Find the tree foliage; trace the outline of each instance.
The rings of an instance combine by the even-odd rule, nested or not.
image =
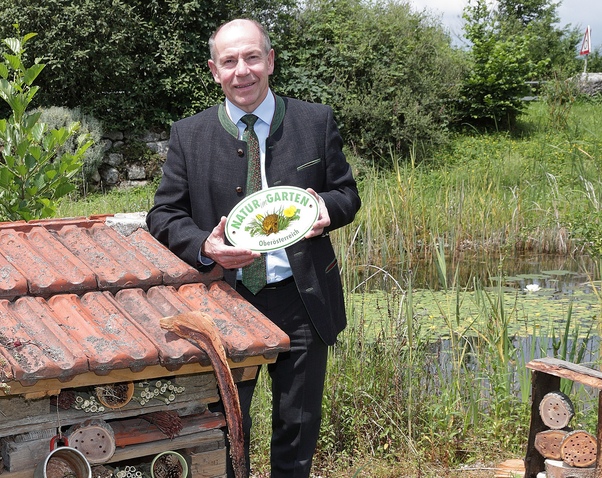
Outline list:
[[[52,129],[40,120],[40,111],[30,112],[29,108],[40,87],[32,85],[45,66],[37,59],[29,68],[23,61],[26,43],[36,35],[31,33],[17,39],[12,37],[2,40],[6,51],[2,54],[4,61],[0,66],[0,97],[9,106],[11,113],[8,118],[0,119],[0,220],[27,220],[49,217],[54,214],[56,200],[72,191],[75,187],[71,180],[81,169],[83,162],[83,155],[92,142],[85,136],[79,136],[77,146],[73,152],[64,151],[64,147],[70,139],[79,130],[79,123],[72,123],[64,127]]]
[[[560,3],[552,0],[499,0],[495,14],[496,20],[500,27],[500,35],[507,37],[528,33],[529,37],[528,51],[530,60],[542,65],[541,79],[548,79],[554,76],[556,71],[561,68],[569,75],[577,72],[578,65],[575,53],[580,34],[577,29],[568,25],[562,27],[558,26],[560,21],[558,10]]]
[[[470,51],[471,69],[463,82],[461,98],[461,110],[465,121],[481,124],[493,123],[498,128],[511,127],[524,106],[522,98],[532,93],[528,81],[538,79],[549,59],[535,60],[529,52],[534,39],[528,28],[518,32],[511,33],[499,19],[499,15],[490,9],[486,0],[473,0],[465,9],[464,13],[466,38],[473,44]],[[522,15],[524,20],[532,17]]]
[[[217,26],[230,19],[243,16],[257,19],[268,27],[276,53],[276,68],[272,83],[276,93],[332,105],[344,137],[358,155],[386,166],[394,156],[414,154],[418,157],[446,141],[449,129],[458,119],[496,122],[498,126],[511,125],[522,107],[520,98],[530,92],[524,81],[554,76],[557,65],[574,69],[576,36],[570,28],[556,29],[556,3],[552,0],[499,0],[497,8],[489,11],[485,0],[472,0],[465,12],[467,38],[472,46],[466,51],[454,47],[439,20],[425,12],[414,12],[405,0],[307,0],[299,5],[291,0],[4,0],[0,15],[0,37],[7,37],[10,24],[19,22],[23,30],[40,33],[29,51],[31,59],[43,56],[47,65],[36,100],[40,106],[76,108],[100,120],[105,130],[136,130],[168,127],[171,122],[221,101],[224,95],[207,68],[207,39]]]
[[[350,140],[355,151],[365,157],[373,158],[379,164],[390,165],[392,154],[416,152],[445,141],[448,126],[453,114],[452,98],[457,96],[457,88],[462,70],[462,56],[451,48],[451,40],[434,18],[412,11],[407,3],[391,1],[366,2],[359,0],[309,0],[289,33],[289,43],[278,59],[286,64],[279,73],[277,85],[283,93],[313,101],[326,102],[333,105],[344,136]]]
[[[279,18],[288,14],[287,0],[280,0],[278,8],[270,8],[267,0],[242,1],[200,0],[4,0],[0,15],[0,37],[8,37],[11,23],[19,23],[24,31],[38,32],[39,36],[30,51],[32,57],[45,57],[47,72],[40,80],[39,105],[46,106],[80,107],[84,113],[92,115],[101,121],[106,129],[134,130],[154,126],[165,127],[172,121],[213,104],[221,97],[221,90],[214,82],[207,67],[208,52],[207,39],[219,24],[231,17],[246,14],[257,16],[272,24],[279,23]]]

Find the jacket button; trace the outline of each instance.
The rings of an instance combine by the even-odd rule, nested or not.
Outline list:
[[[237,151],[238,156],[240,157],[244,156],[244,150],[240,148]]]
[[[237,188],[236,186],[236,191],[237,193],[241,193],[243,192],[243,188],[239,186]]]

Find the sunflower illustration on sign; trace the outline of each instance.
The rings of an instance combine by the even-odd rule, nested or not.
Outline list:
[[[286,230],[290,223],[299,219],[299,209],[293,205],[273,211],[266,214],[257,214],[253,220],[244,229],[253,237],[261,235],[266,236]]]

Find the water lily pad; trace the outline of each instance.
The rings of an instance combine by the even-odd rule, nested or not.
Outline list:
[[[543,274],[554,276],[579,275],[578,274],[578,273],[573,271],[563,270],[551,270],[547,271],[541,271],[542,275]]]
[[[420,289],[412,291],[412,297],[414,328],[428,335],[429,339],[447,337],[451,334],[473,335],[486,328],[499,311],[498,301],[503,299],[503,309],[507,319],[508,335],[523,337],[532,335],[534,330],[546,336],[564,336],[567,323],[570,316],[569,332],[570,336],[583,338],[595,330],[599,308],[599,300],[597,295],[587,291],[586,287],[575,287],[570,292],[542,289],[535,293],[528,293],[515,288],[495,286],[487,288],[479,292],[464,289],[458,293],[454,290],[442,291]],[[369,324],[363,329],[367,337],[377,337],[383,327],[391,327],[391,317],[401,317],[400,324],[406,320],[407,310],[398,311],[405,302],[397,295],[379,291],[360,294],[352,294],[347,298],[350,302],[349,313],[350,324]],[[487,294],[490,299],[483,302],[482,294]]]
[[[534,274],[536,273],[532,273],[530,274],[520,274],[516,276],[520,279],[525,280],[534,280],[539,279],[543,280],[548,279],[548,275],[541,273]]]

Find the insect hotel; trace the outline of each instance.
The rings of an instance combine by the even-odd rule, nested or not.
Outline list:
[[[235,437],[237,429],[233,382],[253,378],[260,364],[273,362],[279,353],[289,349],[288,337],[242,298],[222,280],[219,267],[204,275],[177,258],[145,231],[143,217],[120,215],[0,224],[0,472],[3,478],[98,478],[102,477],[209,478],[225,476],[226,448],[225,425]],[[226,411],[225,415],[209,411],[221,398]]]
[[[526,366],[533,370],[532,383],[532,404],[531,421],[526,456],[524,461],[525,469],[524,478],[602,478],[602,463],[600,450],[602,439],[602,373],[596,370],[562,360],[547,357],[529,362]],[[585,430],[571,428],[574,408],[569,396],[560,392],[560,381],[561,377],[598,390],[598,421],[595,435]]]

